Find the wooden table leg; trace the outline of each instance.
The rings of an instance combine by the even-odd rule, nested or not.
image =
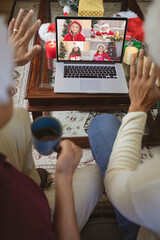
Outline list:
[[[139,6],[140,5],[138,5],[136,0],[122,0],[121,7],[121,11],[127,11],[129,9],[137,14],[139,18],[142,18],[140,19],[144,20],[144,16]]]
[[[127,11],[128,5],[128,0],[122,0],[121,7],[121,11]]]
[[[160,116],[158,113],[154,120],[151,112],[149,110],[147,121],[147,135],[144,135],[143,138],[142,145],[144,146],[148,145],[149,146],[156,146],[160,145]]]
[[[140,19],[144,20],[144,16],[136,0],[128,0],[128,5],[129,9],[137,14],[139,18],[142,18]]]
[[[33,121],[34,120],[38,117],[43,116],[43,112],[37,111],[36,111],[32,112]]]
[[[160,115],[157,115],[154,121],[151,129],[151,133],[150,134],[152,139],[157,139],[159,142],[160,138]]]

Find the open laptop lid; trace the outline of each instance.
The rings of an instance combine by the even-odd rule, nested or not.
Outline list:
[[[72,63],[76,62],[83,63],[107,63],[121,63],[122,61],[123,51],[126,33],[127,25],[127,18],[101,17],[89,17],[67,16],[57,16],[55,20],[56,26],[56,44],[57,58],[57,62],[68,62],[72,61]]]

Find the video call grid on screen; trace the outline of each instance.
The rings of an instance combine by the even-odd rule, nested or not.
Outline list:
[[[57,52],[57,61],[61,61],[66,62],[70,61],[75,62],[101,62],[99,63],[113,62],[117,63],[122,61],[123,50],[124,44],[127,25],[127,18],[100,18],[72,17],[56,17],[56,30]],[[68,25],[69,26],[69,33],[68,30]]]

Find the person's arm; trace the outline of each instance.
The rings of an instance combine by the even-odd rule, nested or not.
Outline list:
[[[141,52],[138,63],[137,76],[135,73],[135,63],[133,60],[132,62],[130,74],[130,79],[129,94],[131,102],[129,109],[129,113],[124,117],[115,142],[113,148],[109,163],[105,177],[105,186],[110,199],[116,208],[125,216],[131,220],[136,222],[140,224],[142,223],[139,219],[138,213],[136,212],[134,202],[134,193],[138,191],[138,189],[143,188],[145,184],[152,180],[156,179],[157,175],[156,170],[157,166],[157,162],[152,162],[152,171],[148,164],[140,165],[141,151],[141,143],[145,125],[147,117],[147,113],[151,106],[157,102],[160,97],[160,89],[155,85],[156,79],[156,68],[155,66],[150,77],[149,74],[151,66],[151,62],[148,57],[147,63],[145,66],[144,75],[143,72],[143,53]]]
[[[81,158],[82,154],[82,153],[81,149],[72,142],[68,140],[65,140],[60,142],[61,151],[58,157],[57,164],[56,163],[55,182],[55,211],[54,220],[53,222],[57,240],[80,240],[80,236],[77,222],[75,210],[73,193],[72,186],[72,178],[75,170]]]
[[[41,46],[39,45],[35,45],[29,49],[29,43],[32,38],[39,28],[41,24],[41,20],[38,19],[32,26],[28,28],[29,25],[34,14],[34,10],[30,10],[26,16],[24,18],[24,10],[22,9],[21,8],[16,19],[13,18],[10,23],[8,28],[8,32],[9,42],[11,45],[13,49],[14,53],[14,61],[17,66],[21,66],[26,64],[27,63],[41,50]]]
[[[111,58],[107,55],[109,54],[105,53],[105,58],[110,61],[111,61]]]

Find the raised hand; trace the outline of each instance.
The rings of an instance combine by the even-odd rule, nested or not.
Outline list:
[[[9,25],[8,32],[9,37],[9,41],[14,51],[14,61],[16,65],[20,66],[24,65],[30,61],[41,49],[41,45],[34,45],[30,50],[29,47],[29,43],[33,36],[39,28],[41,24],[41,20],[37,20],[32,26],[28,28],[29,25],[34,14],[34,10],[30,10],[26,16],[24,18],[24,10],[22,9],[21,8],[16,19],[12,19]]]
[[[157,103],[157,102],[160,98],[160,89],[156,85],[156,81],[159,74],[160,77],[159,71],[160,71],[159,69],[155,64],[153,68],[150,76],[151,65],[152,63],[149,57],[147,57],[147,60],[145,66],[144,66],[143,62],[143,58],[144,52],[142,49],[140,52],[137,69],[137,73],[136,75],[135,65],[135,61],[133,58],[131,63],[130,72],[129,91],[129,95],[131,102],[129,109],[129,112],[138,111],[148,112],[151,107],[152,106]],[[143,69],[144,67],[144,71],[143,73]]]

